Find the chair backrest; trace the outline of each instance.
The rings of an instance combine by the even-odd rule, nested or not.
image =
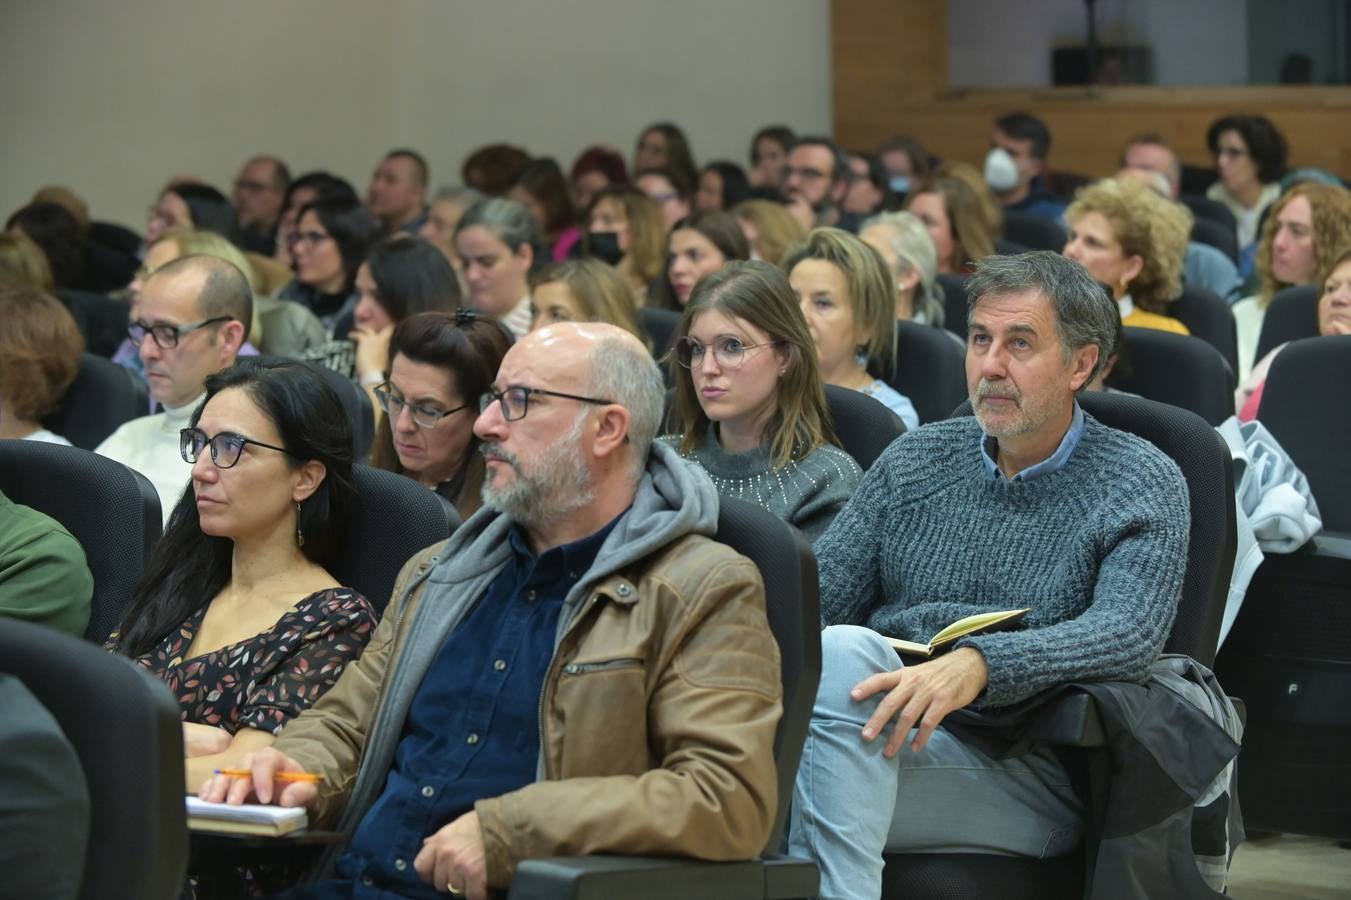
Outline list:
[[[1190,531],[1188,556],[1179,608],[1164,649],[1168,652],[1186,654],[1209,667],[1213,664],[1236,551],[1237,535],[1232,459],[1221,437],[1203,419],[1187,410],[1139,397],[1102,393],[1080,393],[1078,400],[1084,411],[1105,425],[1137,435],[1150,442],[1175,461],[1187,483],[1190,507]],[[968,402],[953,412],[954,417],[972,414]]]
[[[1319,336],[1317,308],[1320,289],[1318,285],[1301,285],[1280,290],[1273,298],[1264,315],[1254,357],[1254,362],[1260,361],[1276,347],[1290,341]]]
[[[777,854],[785,826],[802,747],[805,740],[821,670],[818,568],[810,547],[801,533],[759,506],[729,498],[720,498],[719,521],[716,539],[752,560],[760,571],[764,583],[769,626],[779,646],[782,663],[783,714],[776,732],[774,747],[779,789],[778,811],[765,853]]]
[[[905,426],[898,416],[878,400],[858,391],[833,385],[825,385],[826,400],[832,419],[835,432],[844,450],[866,471],[891,442],[905,432]]]
[[[1351,478],[1346,471],[1346,451],[1351,445],[1351,416],[1341,392],[1351,381],[1351,335],[1317,337],[1293,341],[1275,357],[1265,382],[1258,417],[1306,476],[1327,530],[1351,532]]]
[[[98,647],[32,623],[9,621],[0,630],[0,671],[17,676],[57,720],[81,760],[90,796],[91,827],[78,900],[172,900],[182,891],[188,851],[184,796],[183,742],[179,706],[165,685],[127,659],[107,653]]]
[[[1220,250],[1234,263],[1238,264],[1238,248],[1236,232],[1232,228],[1228,228],[1213,219],[1196,217],[1193,222],[1193,226],[1190,233],[1191,240],[1199,243],[1206,244]]]
[[[423,549],[449,537],[450,527],[444,505],[434,493],[411,478],[358,464],[353,473],[360,504],[350,525],[341,561],[331,573],[342,584],[363,593],[378,613],[382,613],[389,600],[399,571],[410,558]]]
[[[81,449],[34,441],[0,440],[0,489],[14,502],[34,508],[61,523],[83,547],[94,584],[89,625],[84,636],[101,645],[120,620],[161,533],[161,509],[157,493],[145,477],[115,461]]]
[[[944,419],[967,395],[965,375],[965,354],[961,340],[955,340],[952,332],[907,321],[897,321],[897,364],[888,383],[899,392],[910,399],[922,424]]]
[[[653,356],[659,361],[672,346],[679,323],[681,314],[672,310],[647,307],[639,309],[639,324],[650,340]]]
[[[352,428],[354,460],[362,463],[368,458],[374,438],[375,428],[374,410],[368,392],[351,379],[341,373],[316,363],[269,355],[261,355],[255,358],[262,363],[297,363],[307,366],[319,374],[336,393],[347,415]]]
[[[1005,211],[1002,237],[1035,250],[1044,250],[1060,253],[1064,249],[1067,239],[1064,229],[1051,219],[1019,213]]]
[[[129,317],[129,304],[103,295],[82,290],[62,288],[54,291],[55,295],[70,312],[83,336],[88,351],[102,357],[111,357],[126,337]]]
[[[1237,226],[1236,219],[1231,210],[1221,202],[1210,199],[1200,194],[1181,193],[1178,199],[1192,212],[1194,220],[1205,220],[1218,225],[1234,235],[1235,244]],[[1213,182],[1214,170],[1209,170]]]
[[[44,427],[64,437],[77,447],[88,450],[94,449],[124,422],[147,414],[149,410],[149,397],[146,385],[123,367],[94,354],[86,353],[81,356],[78,373],[54,413],[43,420]]]
[[[1112,387],[1140,395],[1149,399],[1190,410],[1215,427],[1235,413],[1230,369],[1216,349],[1198,338],[1146,328],[1125,327],[1125,349],[1121,362],[1108,380]]]
[[[965,285],[968,277],[957,273],[939,273],[937,280],[944,293],[944,327],[956,334],[965,341],[967,334],[967,323],[968,309]]]
[[[1016,242],[1005,239],[1001,237],[994,240],[995,253],[998,255],[1016,255],[1028,252],[1030,248]]]
[[[1238,372],[1237,347],[1237,325],[1228,304],[1213,292],[1197,286],[1188,285],[1184,287],[1181,295],[1169,303],[1165,312],[1183,323],[1192,335],[1205,341],[1215,347],[1228,364],[1232,373]]]

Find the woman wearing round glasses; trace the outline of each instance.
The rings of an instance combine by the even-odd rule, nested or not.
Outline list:
[[[480,507],[484,462],[471,429],[478,413],[477,398],[489,388],[512,340],[502,325],[463,309],[454,315],[438,312],[421,313],[404,319],[395,329],[390,339],[389,379],[375,390],[377,401],[386,414],[379,424],[371,459],[372,465],[415,479],[454,505],[463,520]]]
[[[676,386],[676,411],[684,425],[683,435],[663,438],[708,472],[720,494],[757,503],[802,530],[812,540],[821,534],[851,495],[862,476],[857,463],[838,447],[825,401],[816,348],[790,285],[781,271],[765,262],[731,262],[721,271],[706,277],[695,287],[681,320],[674,354],[673,375]]]
[[[192,793],[217,768],[270,743],[283,724],[313,703],[361,652],[377,621],[366,598],[338,584],[330,572],[341,554],[356,493],[351,481],[352,437],[340,400],[316,372],[299,363],[262,364],[246,360],[206,379],[206,399],[181,434],[181,455],[192,464],[191,489],[181,497],[117,631],[110,637],[108,648],[131,658],[166,682],[180,703],[184,724],[187,790]]]

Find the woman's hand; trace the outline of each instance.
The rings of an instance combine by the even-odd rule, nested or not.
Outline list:
[[[348,338],[356,345],[355,370],[358,378],[384,371],[388,365],[390,339],[395,328],[392,324],[378,330],[358,327],[349,333]]]
[[[189,757],[205,756],[223,752],[231,745],[233,739],[231,734],[220,727],[188,722],[183,722],[184,756]]]

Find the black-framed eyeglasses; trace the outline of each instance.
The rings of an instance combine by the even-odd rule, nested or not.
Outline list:
[[[203,450],[209,446],[211,460],[219,469],[227,469],[237,465],[245,445],[255,445],[274,450],[295,457],[292,453],[284,448],[251,439],[233,432],[222,432],[210,438],[202,430],[195,428],[180,429],[180,454],[185,462],[196,463]]]
[[[783,171],[783,177],[787,179],[796,177],[800,180],[810,182],[830,178],[832,173],[825,172],[807,167],[798,167],[786,166]]]
[[[329,234],[317,231],[291,232],[286,238],[288,246],[293,246],[297,244],[304,244],[308,247],[312,248],[331,238]]]
[[[180,339],[184,335],[216,323],[231,321],[231,316],[217,316],[194,323],[176,326],[164,324],[154,325],[138,320],[130,323],[127,330],[128,337],[134,345],[139,346],[148,333],[161,349],[171,349],[177,346]]]
[[[721,368],[736,368],[743,364],[749,351],[777,345],[781,341],[771,341],[756,345],[746,345],[740,340],[734,337],[725,335],[714,340],[711,345],[715,361]],[[685,368],[692,369],[701,366],[708,348],[696,339],[689,336],[683,336],[676,342],[675,351],[677,361]]]
[[[395,393],[391,383],[387,381],[373,389],[381,409],[393,420],[397,420],[405,408],[409,410],[413,421],[418,427],[431,428],[435,427],[446,418],[457,412],[470,407],[471,404],[463,404],[452,409],[444,411],[431,407],[409,403],[401,394]]]
[[[596,405],[609,405],[615,401],[588,397],[524,386],[512,385],[501,391],[491,389],[480,396],[479,401],[480,414],[486,411],[495,400],[500,403],[503,416],[506,421],[516,421],[524,418],[528,411],[530,396],[548,396],[569,399]]]

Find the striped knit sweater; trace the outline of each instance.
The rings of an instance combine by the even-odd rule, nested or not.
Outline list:
[[[979,453],[980,427],[973,417],[937,422],[902,436],[885,451],[815,548],[819,560],[823,622],[866,625],[883,634],[922,642],[956,619],[979,612],[1030,607],[1021,629],[963,639],[957,646],[975,646],[984,655],[989,671],[988,687],[973,705],[991,707],[1013,703],[1054,685],[1077,680],[1140,680],[1162,648],[1178,606],[1186,561],[1190,519],[1186,484],[1174,462],[1147,441],[1106,426],[1086,415],[1084,436],[1064,468],[1020,483],[990,478]]]

